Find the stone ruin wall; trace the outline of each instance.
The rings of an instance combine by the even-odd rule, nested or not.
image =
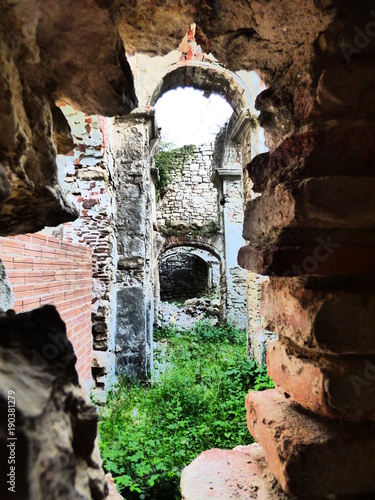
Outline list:
[[[164,228],[185,229],[194,229],[198,231],[213,221],[218,224],[218,207],[217,190],[210,181],[211,174],[212,149],[212,144],[207,144],[198,147],[194,146],[191,154],[189,153],[182,166],[177,164],[172,175],[172,180],[169,185],[165,195],[158,204],[157,211],[157,223],[160,230]]]
[[[185,254],[173,255],[162,259],[159,270],[160,284],[160,297],[162,301],[171,301],[185,299],[189,299],[203,296],[207,294],[209,290],[208,285],[209,277],[208,266],[206,262],[198,257],[189,253],[183,253]]]
[[[127,118],[114,120],[95,115],[90,117],[67,106],[62,107],[71,125],[75,149],[67,156],[59,156],[60,176],[67,198],[77,209],[80,216],[75,222],[66,224],[54,231],[66,240],[87,245],[92,248],[93,256],[92,322],[93,348],[92,371],[94,382],[92,393],[97,402],[104,402],[105,395],[103,391],[109,388],[115,378],[115,356],[119,372],[125,371],[143,377],[152,364],[152,354],[150,350],[153,318],[152,267],[152,235],[154,215],[153,203],[155,199],[151,176],[149,150],[150,141],[154,139],[153,115],[132,115]],[[132,311],[138,311],[133,319]]]
[[[224,236],[227,256],[226,263],[227,268],[226,297],[227,318],[229,322],[242,329],[247,329],[247,291],[246,282],[247,274],[245,270],[238,265],[236,257],[239,249],[243,243],[242,236],[241,238],[243,221],[242,180],[238,180],[224,181],[225,185],[225,203],[224,208],[225,232]]]
[[[179,234],[187,232],[196,238],[199,246],[199,239],[203,240],[212,233],[217,235],[218,243],[215,247],[221,258],[222,271],[221,289],[224,314],[225,319],[240,328],[246,329],[246,272],[237,263],[237,252],[244,242],[241,236],[243,220],[241,172],[241,155],[237,148],[227,148],[224,156],[217,159],[215,149],[218,146],[214,143],[196,147],[181,168],[177,167],[173,173],[173,178],[158,206],[157,215],[158,227],[162,234]],[[240,171],[237,177],[221,181],[219,187],[214,185],[211,178],[217,161],[220,169],[231,169],[231,163],[235,163],[235,168]],[[225,203],[219,204],[219,200],[225,196]],[[226,142],[225,135],[221,141]]]
[[[92,249],[92,343],[93,347],[92,372],[94,385],[92,389],[93,396],[99,401],[103,400],[102,389],[108,389],[114,378],[115,354],[114,330],[113,326],[114,320],[111,305],[115,275],[116,256],[115,205],[114,195],[116,187],[114,183],[114,161],[110,146],[113,125],[112,120],[98,115],[88,116],[66,105],[62,108],[71,128],[75,148],[67,155],[58,156],[59,178],[67,199],[79,211],[79,217],[74,222],[65,224],[52,232],[68,241],[85,245]]]
[[[374,208],[373,201],[374,143],[374,11],[372,2],[300,2],[280,1],[258,2],[215,2],[215,8],[204,2],[186,2],[176,11],[168,3],[156,6],[147,1],[130,6],[115,1],[111,14],[103,2],[37,2],[26,0],[2,5],[1,54],[2,118],[0,184],[2,235],[25,233],[74,219],[76,211],[65,202],[56,182],[55,155],[59,127],[54,102],[66,96],[89,114],[125,114],[137,105],[121,38],[125,39],[130,50],[162,54],[177,47],[190,21],[195,20],[205,36],[201,43],[229,68],[258,68],[269,87],[257,99],[261,125],[265,127],[270,153],[253,159],[247,166],[255,191],[263,194],[258,200],[248,200],[243,229],[249,244],[240,253],[240,263],[252,273],[271,276],[261,295],[262,313],[280,338],[269,350],[268,369],[278,389],[249,394],[246,401],[248,429],[258,442],[261,467],[255,467],[251,450],[245,462],[260,481],[266,471],[272,476],[273,498],[352,495],[357,498],[375,490],[374,365]],[[41,350],[49,328],[61,334],[64,328],[58,318],[46,323],[46,310],[1,318],[1,405],[6,406],[9,377],[18,388],[23,440],[29,452],[20,454],[20,495],[24,498],[77,498],[106,498],[99,462],[92,457],[97,421],[90,407],[83,404],[77,383],[72,350],[67,350],[39,376],[29,359],[33,348]],[[1,450],[6,450],[6,425],[1,421]],[[190,482],[194,492],[204,489],[195,476]],[[163,38],[154,27],[163,20]],[[268,498],[261,483],[256,494]],[[16,353],[23,372],[13,362]],[[41,397],[30,402],[29,393]],[[183,496],[189,498],[185,480]],[[3,451],[1,469],[6,469]]]
[[[114,304],[116,319],[116,368],[118,372],[145,378],[152,368],[152,331],[154,319],[153,268],[153,235],[155,219],[155,193],[151,170],[152,164],[152,152],[158,138],[153,111],[147,110],[124,117],[115,120],[112,148],[115,165],[115,174],[114,179],[116,187],[115,197],[117,210],[116,215],[117,247],[118,262],[116,273],[116,295]]]

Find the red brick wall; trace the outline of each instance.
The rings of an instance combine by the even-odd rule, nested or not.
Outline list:
[[[13,308],[18,312],[31,310],[46,304],[54,304],[66,324],[68,336],[73,345],[77,359],[76,367],[82,383],[88,383],[91,376],[92,339],[91,326],[92,253],[89,247],[72,244],[52,237],[38,234],[0,238],[0,257],[6,269],[15,300]]]

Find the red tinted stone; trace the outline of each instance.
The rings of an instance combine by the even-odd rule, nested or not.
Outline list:
[[[375,423],[354,424],[354,423],[326,420],[307,413],[298,404],[284,398],[275,389],[261,392],[250,392],[246,398],[247,420],[250,432],[262,447],[270,469],[279,481],[283,490],[299,498],[340,494],[356,494],[375,491]]]

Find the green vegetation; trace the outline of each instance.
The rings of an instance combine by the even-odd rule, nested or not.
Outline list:
[[[159,199],[160,193],[173,179],[172,174],[177,169],[182,169],[184,165],[189,159],[193,157],[195,148],[192,146],[184,146],[180,148],[176,148],[172,143],[162,143],[160,149],[154,158],[156,167],[159,171],[160,180],[156,186],[156,192],[157,200]]]
[[[240,444],[250,444],[252,440],[246,425],[244,398],[250,389],[261,390],[273,387],[273,383],[268,377],[265,370],[246,358],[246,334],[228,325],[212,327],[209,322],[199,322],[191,330],[180,330],[175,326],[163,326],[155,331],[155,339],[158,343],[155,364],[160,364],[152,383],[145,383],[123,380],[109,397],[108,407],[101,410],[99,431],[100,435],[100,446],[105,470],[113,474],[118,488],[126,500],[141,499],[163,500],[180,498],[179,483],[182,469],[202,451],[215,447],[230,449]]]

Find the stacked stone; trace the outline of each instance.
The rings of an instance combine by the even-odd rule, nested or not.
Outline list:
[[[115,271],[115,259],[114,255],[116,243],[114,209],[113,159],[108,147],[108,134],[111,120],[97,115],[88,116],[66,105],[62,108],[72,130],[75,149],[69,155],[57,158],[62,172],[62,184],[68,200],[77,208],[80,216],[76,221],[63,225],[63,236],[65,240],[90,246],[93,252],[92,263],[92,320],[93,352],[92,373],[94,381],[93,396],[97,402],[103,400],[102,388],[108,389],[113,379],[114,351],[114,340],[111,336],[111,294]]]
[[[183,165],[177,166],[173,172],[173,179],[166,194],[158,206],[158,226],[174,227],[183,225],[185,228],[200,229],[210,221],[217,221],[218,216],[217,197],[217,190],[210,181],[212,154],[213,156],[212,143],[207,145],[197,146],[189,157],[185,159]]]
[[[369,102],[374,100],[369,86],[374,80],[374,68],[366,63],[340,61],[311,78],[307,74],[294,93],[294,112],[297,117],[290,134],[270,153],[256,157],[247,167],[256,192],[261,192],[262,196],[247,202],[243,236],[252,243],[240,250],[239,262],[250,271],[271,277],[263,285],[261,301],[262,313],[270,328],[280,337],[270,344],[267,356],[268,371],[277,388],[260,393],[252,392],[245,398],[249,431],[262,447],[270,469],[288,494],[301,498],[314,496],[367,494],[372,499],[375,491],[375,292],[374,287],[375,253],[374,245],[375,213],[374,191],[375,123]],[[267,104],[260,98],[257,103],[261,108]],[[350,36],[349,28],[343,39]]]

